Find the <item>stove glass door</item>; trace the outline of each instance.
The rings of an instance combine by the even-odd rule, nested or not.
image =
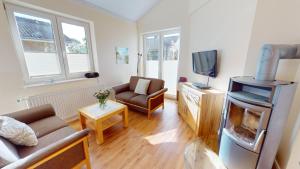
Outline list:
[[[243,147],[256,152],[260,150],[263,141],[267,126],[270,115],[271,109],[269,108],[254,105],[250,104],[240,101],[228,96],[227,102],[226,113],[226,119],[225,128],[222,130],[228,135],[238,144]]]

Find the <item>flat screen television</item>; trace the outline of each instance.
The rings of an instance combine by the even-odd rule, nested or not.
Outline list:
[[[213,51],[208,51],[198,52],[192,53],[193,61],[193,71],[194,73],[203,75],[211,77],[216,77],[217,75],[217,50],[211,50]]]

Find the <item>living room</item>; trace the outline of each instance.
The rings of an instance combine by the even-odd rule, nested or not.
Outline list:
[[[282,128],[277,130],[281,138],[272,139],[274,152],[268,155],[273,158],[263,159],[263,152],[267,152],[266,147],[269,136],[265,134],[265,144],[261,143],[257,159],[252,165],[235,160],[229,149],[225,152],[220,131],[222,118],[228,105],[228,94],[240,87],[230,88],[231,85],[241,85],[241,80],[233,77],[249,76],[264,79],[264,70],[271,71],[268,67],[264,68],[261,60],[264,50],[273,49],[273,55],[277,56],[275,49],[292,50],[298,57],[299,31],[300,26],[297,22],[299,1],[293,0],[240,1],[236,0],[219,1],[215,0],[164,0],[130,1],[126,2],[115,0],[110,2],[85,0],[25,0],[0,0],[0,48],[2,52],[0,66],[1,115],[0,124],[3,116],[22,110],[24,114],[10,116],[27,124],[32,122],[30,116],[37,120],[32,113],[42,113],[38,117],[56,118],[48,124],[39,122],[41,126],[29,125],[35,132],[36,145],[20,149],[16,145],[17,157],[6,159],[1,159],[10,155],[1,152],[0,159],[1,167],[14,168],[79,168],[84,165],[88,168],[216,168],[226,167],[234,169],[241,165],[245,168],[267,168],[272,164],[273,168],[288,169],[299,168],[300,124],[299,86],[292,92],[282,92],[286,102],[283,121],[275,123]],[[204,118],[195,126],[214,126],[214,138],[202,139],[195,131],[190,122],[182,116],[180,97],[182,84],[191,84],[196,82],[209,85],[211,89],[207,90],[222,93],[222,101],[212,104],[218,114],[212,125]],[[268,91],[269,82],[273,85],[272,90],[276,90],[278,83],[283,86],[296,83],[281,83],[281,81],[292,82],[299,82],[300,76],[299,59],[293,59],[290,55],[283,59],[273,61],[279,63],[275,70],[277,83],[268,78],[267,87],[250,88],[253,84],[244,85],[248,92],[256,89],[265,96],[274,95],[272,105],[275,111],[278,95]],[[99,120],[87,115],[91,110],[86,106],[99,103],[107,88],[109,92],[109,100],[104,104],[119,107],[120,111],[113,113],[122,114],[120,123],[116,123],[110,128],[103,127]],[[193,54],[206,51],[216,51],[216,78],[194,73]],[[205,151],[211,152],[211,158],[198,161],[191,167],[186,155],[189,150],[189,146],[195,143],[205,147]],[[66,129],[65,139],[53,141],[62,148],[54,150],[55,145],[44,142],[54,125],[60,129]],[[73,149],[75,143],[83,145],[83,159],[78,163],[78,158],[58,155]],[[133,92],[135,97],[143,98],[129,103],[124,97],[134,97],[118,95],[127,91]],[[72,73],[72,54],[82,54],[82,60],[73,61],[74,69]],[[173,54],[168,60],[165,54],[165,42],[172,37],[167,43],[172,45],[166,51]],[[143,93],[143,85],[138,83],[149,83],[145,94],[137,97],[136,93]],[[44,111],[39,110],[31,111],[25,109],[43,106]],[[198,90],[205,94],[206,89],[197,89],[190,85],[191,91]],[[26,19],[35,21],[27,25],[22,24]],[[152,82],[139,77],[156,78]],[[75,142],[70,143],[71,138],[66,135],[74,135]],[[35,53],[42,55],[44,59],[34,57]],[[209,114],[213,110],[207,109],[202,114]],[[53,153],[44,153],[43,146]],[[171,66],[166,65],[169,60],[174,61]],[[0,127],[1,143],[4,135]],[[48,27],[45,34],[45,22]],[[93,96],[100,90],[99,96]],[[279,52],[281,57],[286,52]],[[260,140],[258,133],[255,139]],[[267,124],[266,131],[271,128]],[[67,163],[61,163],[62,158]],[[264,134],[263,130],[256,130]],[[68,143],[61,143],[67,139]]]

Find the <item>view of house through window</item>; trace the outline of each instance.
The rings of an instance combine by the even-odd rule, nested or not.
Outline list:
[[[22,65],[26,83],[39,83],[47,81],[64,80],[83,77],[85,73],[94,71],[89,28],[89,24],[84,22],[45,13],[13,5],[7,5],[8,10],[7,10],[18,52],[20,60]]]
[[[154,78],[159,78],[159,74],[160,68],[159,69],[160,61],[160,39],[159,35],[155,34],[151,34],[149,35],[145,35],[144,40],[144,48],[145,52],[144,56],[146,56],[145,67],[145,73],[147,77]]]
[[[180,33],[177,33],[173,34],[168,34],[163,36],[164,39],[163,40],[164,46],[163,44],[164,56],[164,60],[178,60],[179,56],[180,41],[179,34]]]
[[[15,12],[14,15],[16,19],[18,31],[19,31],[20,39],[22,42],[27,69],[30,77],[48,75],[61,74],[61,70],[55,42],[52,27],[51,21],[47,19],[32,16]]]
[[[85,32],[86,32],[84,27],[66,23],[62,23],[62,28],[64,37],[64,41],[67,58],[69,67],[69,72],[74,73],[82,72],[86,72],[91,70],[89,57],[87,43]]]

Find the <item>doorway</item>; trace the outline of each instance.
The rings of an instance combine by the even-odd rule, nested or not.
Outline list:
[[[144,73],[145,77],[154,78],[159,78],[165,80],[165,87],[168,88],[167,96],[173,97],[176,96],[177,86],[178,64],[179,60],[180,48],[180,29],[175,30],[161,31],[153,33],[144,34],[143,39]]]

